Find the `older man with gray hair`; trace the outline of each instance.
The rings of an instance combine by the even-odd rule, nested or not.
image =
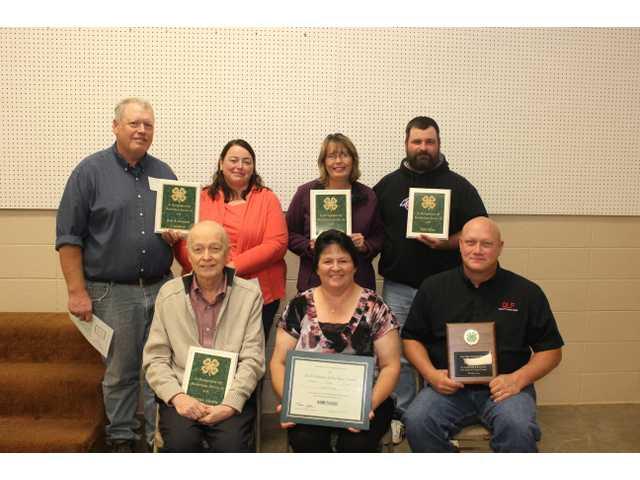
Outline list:
[[[263,300],[260,289],[255,283],[237,277],[233,269],[226,267],[229,257],[229,246],[227,236],[221,225],[212,221],[202,221],[193,227],[187,237],[188,256],[193,268],[193,273],[168,281],[159,292],[156,303],[155,314],[144,350],[143,363],[147,381],[159,398],[159,426],[166,452],[198,452],[204,449],[214,452],[248,452],[255,449],[255,433],[252,426],[256,415],[255,389],[265,370],[264,337],[261,316]],[[208,405],[182,392],[182,382],[190,346],[202,347],[238,353],[238,365],[230,387],[219,405]]]
[[[111,147],[93,154],[81,161],[69,176],[57,213],[56,244],[68,292],[68,310],[82,320],[90,321],[93,313],[114,329],[114,335],[106,361],[106,369],[102,385],[106,415],[109,422],[106,428],[107,442],[114,452],[133,452],[138,423],[135,417],[138,405],[142,351],[153,315],[155,297],[162,284],[171,277],[170,270],[173,258],[171,247],[154,231],[156,193],[150,189],[148,178],[177,179],[170,167],[147,152],[153,141],[155,122],[153,109],[147,101],[137,98],[126,98],[116,105],[112,128],[116,141]],[[153,392],[144,384],[145,431],[147,443],[153,440],[156,410]]]

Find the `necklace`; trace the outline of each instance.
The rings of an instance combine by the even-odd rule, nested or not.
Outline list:
[[[344,313],[346,308],[352,303],[349,301],[353,295],[354,291],[354,286],[351,286],[347,292],[340,295],[337,299],[327,294],[325,290],[321,286],[318,290],[321,294],[321,299],[324,303],[330,314]]]

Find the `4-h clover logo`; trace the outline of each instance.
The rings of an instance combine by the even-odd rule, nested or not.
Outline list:
[[[469,329],[464,332],[464,341],[469,345],[474,345],[478,343],[480,337],[478,331],[474,329]]]
[[[186,201],[187,195],[186,189],[183,187],[174,187],[171,191],[171,197],[172,201],[182,203]]]
[[[422,197],[421,205],[423,209],[427,209],[431,210],[435,208],[436,206],[436,198],[432,195],[424,195],[426,196]]]
[[[201,368],[201,372],[209,376],[214,376],[218,373],[220,364],[218,360],[214,358],[208,358],[204,360]]]
[[[338,207],[338,203],[336,198],[334,197],[326,197],[323,202],[323,206],[325,210],[331,211],[335,211]]]

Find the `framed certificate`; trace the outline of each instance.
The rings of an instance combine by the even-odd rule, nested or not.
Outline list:
[[[351,427],[365,430],[369,430],[369,413],[371,409],[371,397],[375,364],[374,357],[338,354],[328,354],[313,352],[290,351],[287,355],[281,417],[281,421],[305,424],[346,428]]]
[[[497,359],[494,322],[481,322],[477,323],[446,323],[449,376],[452,380],[467,384],[480,384],[489,383],[497,374]]]
[[[339,230],[351,236],[352,215],[351,214],[351,191],[344,189],[337,189],[335,190],[310,190],[310,233],[311,239],[314,239],[324,231],[332,229]]]
[[[217,405],[221,403],[229,389],[235,374],[238,360],[238,353],[191,346],[189,350],[184,374],[182,388],[183,392],[208,405]]]
[[[426,234],[439,239],[447,239],[449,235],[449,228],[450,206],[451,191],[448,189],[439,189],[409,188],[409,205],[406,235],[407,238],[415,238],[422,234]]]
[[[171,180],[159,179],[155,182],[157,183],[155,221],[155,232],[158,233],[168,230],[188,231],[199,218],[200,196],[201,186],[196,183],[183,182]]]

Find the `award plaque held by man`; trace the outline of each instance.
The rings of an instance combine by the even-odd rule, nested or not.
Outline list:
[[[238,360],[238,353],[190,346],[182,388],[183,392],[208,405],[219,405],[227,394],[235,374]]]
[[[452,380],[467,384],[480,384],[489,383],[497,374],[497,360],[494,322],[482,322],[478,323],[446,323],[449,376]]]
[[[444,239],[448,239],[449,235],[449,227],[451,196],[451,190],[445,189],[409,188],[409,197],[407,227],[406,234],[407,238],[416,238],[423,234],[427,234],[435,238]]]
[[[157,191],[155,221],[155,232],[160,233],[169,230],[176,230],[186,233],[197,222],[199,217],[200,195],[201,188],[199,184],[188,182],[182,182],[170,180],[157,180]]]

